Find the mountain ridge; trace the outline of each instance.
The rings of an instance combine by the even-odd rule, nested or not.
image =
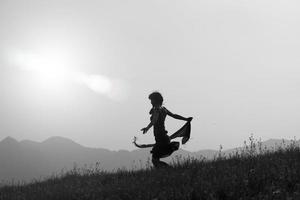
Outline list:
[[[37,142],[29,140],[21,140],[20,142],[11,137],[7,137],[0,141],[0,180],[7,181],[14,179],[15,181],[20,180],[29,181],[35,178],[42,177],[46,177],[54,173],[59,173],[62,169],[67,170],[74,168],[74,166],[81,167],[90,167],[95,166],[96,163],[100,164],[100,168],[105,171],[114,171],[120,168],[124,168],[130,170],[144,168],[148,166],[151,159],[150,148],[144,149],[136,149],[131,151],[123,150],[114,151],[102,148],[93,148],[83,146],[69,139],[58,136],[51,137],[41,142]],[[169,162],[175,162],[179,159],[184,159],[188,157],[212,159],[219,154],[219,150],[208,149],[191,152],[183,149],[180,149],[173,153],[172,156],[162,160]],[[290,140],[274,139],[264,141],[269,145],[284,141],[287,143],[291,142]],[[242,147],[238,147],[221,151],[227,155]]]
[[[52,136],[40,142],[27,139],[22,140],[18,141],[18,140],[10,136],[8,136],[6,137],[0,141],[0,145],[2,143],[14,143],[14,144],[18,143],[18,144],[22,143],[41,144],[52,144],[56,142],[60,143],[61,144],[67,143],[72,144],[86,148],[93,149],[101,149],[110,151],[115,152],[127,152],[125,151],[132,152],[137,150],[139,149],[129,150],[124,149],[112,150],[99,147],[92,147],[84,146],[76,142],[71,139],[65,137],[59,136]],[[286,143],[290,143],[290,141],[294,141],[294,140],[290,140],[282,138],[282,139],[271,138],[262,142],[262,143],[275,144],[279,144],[283,142],[283,141]],[[218,151],[220,150],[212,149],[202,149],[194,151],[190,151],[188,152],[195,153],[202,151]],[[240,147],[236,147],[234,148],[224,149],[223,151],[239,148]],[[300,138],[299,140],[295,140],[297,142],[295,143],[300,143]]]

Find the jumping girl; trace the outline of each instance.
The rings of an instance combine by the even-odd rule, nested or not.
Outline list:
[[[141,129],[144,135],[153,125],[154,129],[155,144],[143,144],[141,145],[136,143],[136,136],[133,142],[137,147],[142,148],[153,147],[151,151],[152,155],[152,162],[155,168],[163,167],[167,167],[169,165],[159,159],[172,155],[171,154],[175,151],[179,149],[179,142],[175,142],[170,140],[178,137],[182,137],[182,144],[185,144],[189,140],[190,136],[191,125],[190,123],[193,118],[191,117],[186,118],[181,116],[177,114],[174,114],[162,105],[163,103],[163,99],[162,95],[158,92],[152,92],[148,97],[151,101],[152,106],[153,106],[149,113],[151,115],[150,122],[147,127]],[[187,121],[184,126],[180,128],[180,129],[170,136],[167,135],[168,131],[166,131],[164,123],[167,115],[168,115],[176,119],[181,120]]]

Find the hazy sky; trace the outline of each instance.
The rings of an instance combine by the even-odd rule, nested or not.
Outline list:
[[[98,0],[0,0],[0,140],[7,136],[12,136],[19,140],[26,139],[41,141],[56,135],[67,137],[86,146],[107,148],[113,150],[126,149],[131,150],[136,148],[131,143],[133,136],[138,136],[139,142],[146,143],[154,141],[152,128],[145,136],[139,131],[149,123],[149,112],[151,105],[147,97],[152,91],[157,90],[163,94],[165,100],[164,105],[172,112],[188,117],[193,116],[191,141],[182,148],[189,150],[196,150],[208,148],[218,149],[220,144],[225,148],[239,146],[253,133],[255,138],[267,139],[272,138],[284,138],[291,139],[300,134],[300,23],[299,0],[156,0],[108,0],[104,1]],[[171,134],[183,125],[184,121],[166,118],[166,128]]]

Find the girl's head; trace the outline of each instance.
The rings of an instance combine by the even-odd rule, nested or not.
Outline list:
[[[162,96],[159,92],[155,91],[157,92],[153,92],[147,97],[151,100],[151,104],[155,107],[160,106],[163,104],[163,98]]]

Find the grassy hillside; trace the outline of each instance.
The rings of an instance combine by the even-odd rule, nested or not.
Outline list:
[[[294,199],[300,199],[300,148],[294,144],[289,146],[285,149],[278,149],[275,151],[257,151],[256,146],[252,144],[246,147],[244,151],[237,153],[225,158],[221,156],[211,161],[190,159],[183,161],[174,162],[172,168],[158,170],[149,168],[144,170],[136,171],[130,171],[120,170],[114,173],[109,173],[102,171],[97,166],[92,169],[75,169],[56,177],[52,177],[44,181],[37,181],[30,184],[24,185],[7,186],[0,188],[0,199],[53,200],[63,200],[76,199],[89,200],[98,199],[117,200],[121,199],[128,200],[140,199],[159,200],[167,199],[171,200],[198,199]]]

